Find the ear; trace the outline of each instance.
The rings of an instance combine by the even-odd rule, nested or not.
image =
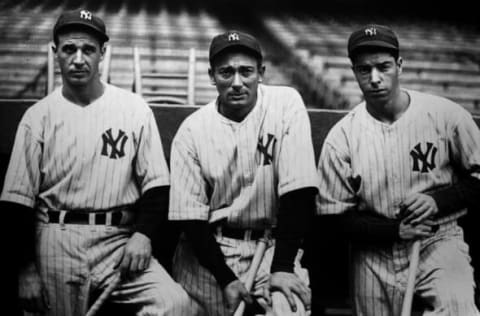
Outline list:
[[[52,42],[51,48],[54,54],[56,54],[58,49],[57,50],[57,46],[53,43]]]
[[[103,60],[106,52],[106,44],[103,44],[101,48],[101,60]]]
[[[402,57],[398,57],[397,62],[396,61],[397,65],[397,66],[399,69],[399,74],[403,73],[402,72],[403,66],[403,61]]]
[[[214,76],[213,70],[210,67],[208,70],[208,74],[210,78],[210,81],[212,85],[216,85],[216,82]]]
[[[266,66],[262,64],[259,69],[258,71],[259,73],[259,78],[258,82],[261,83],[263,80],[266,69]]]

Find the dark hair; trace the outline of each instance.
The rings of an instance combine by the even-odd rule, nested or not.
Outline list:
[[[211,69],[213,70],[214,68],[215,61],[221,58],[227,54],[230,53],[234,52],[238,52],[246,54],[255,58],[257,62],[257,68],[260,69],[263,63],[263,59],[261,55],[260,55],[254,51],[246,47],[240,46],[233,46],[226,48],[213,57],[214,58],[209,61]]]
[[[382,47],[370,46],[362,46],[364,47],[359,47],[352,51],[349,57],[352,63],[353,64],[358,55],[365,53],[375,53],[384,52],[390,54],[396,60],[398,59],[399,55],[399,51],[395,49],[386,48]]]
[[[100,34],[89,27],[80,25],[69,25],[62,27],[54,36],[54,42],[55,46],[57,46],[59,41],[59,36],[66,33],[74,31],[79,31],[87,33],[95,37],[101,47],[103,47],[104,43],[106,42]]]

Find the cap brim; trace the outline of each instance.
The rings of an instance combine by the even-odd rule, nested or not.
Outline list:
[[[355,46],[352,50],[353,51],[361,47],[377,47],[390,49],[394,50],[398,50],[398,47],[392,44],[385,43],[384,41],[377,41],[373,40],[375,41],[369,41],[360,43],[356,45]]]
[[[100,36],[104,41],[108,41],[109,39],[108,35],[107,35],[102,31],[101,30],[96,28],[90,24],[79,21],[73,21],[71,22],[67,22],[63,24],[62,25],[60,28],[56,29],[56,33],[57,33],[67,27],[76,26],[82,26],[94,32]]]
[[[211,62],[214,58],[215,58],[220,54],[227,50],[228,50],[232,48],[241,48],[249,51],[250,52],[254,55],[260,58],[264,58],[263,57],[262,53],[258,52],[256,49],[244,44],[234,43],[236,44],[229,44],[219,48],[212,53],[209,58]]]

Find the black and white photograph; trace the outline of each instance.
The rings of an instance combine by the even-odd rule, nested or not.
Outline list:
[[[480,25],[475,2],[355,0],[319,1],[297,0],[0,0],[0,211],[3,215],[2,300],[1,315],[29,316],[480,316],[480,244],[475,232],[480,220]]]

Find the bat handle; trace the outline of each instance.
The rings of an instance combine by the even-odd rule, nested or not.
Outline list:
[[[234,315],[232,316],[242,316],[245,310],[245,308],[246,306],[244,301],[242,300],[235,311]]]
[[[266,229],[263,237],[258,242],[255,253],[253,258],[246,278],[245,286],[249,292],[253,286],[254,280],[264,255],[269,237],[270,237],[271,231],[270,229]],[[245,301],[242,300],[235,311],[233,316],[242,316],[245,310],[246,306]]]
[[[402,308],[401,316],[411,316],[411,310],[414,292],[415,281],[416,277],[416,273],[419,261],[419,257],[421,241],[417,239],[413,244],[411,251],[409,268],[408,275],[407,286],[404,297]]]
[[[120,282],[121,278],[121,276],[119,272],[117,272],[113,279],[108,286],[102,293],[95,302],[90,308],[87,313],[86,316],[93,316],[97,313],[100,308]]]

